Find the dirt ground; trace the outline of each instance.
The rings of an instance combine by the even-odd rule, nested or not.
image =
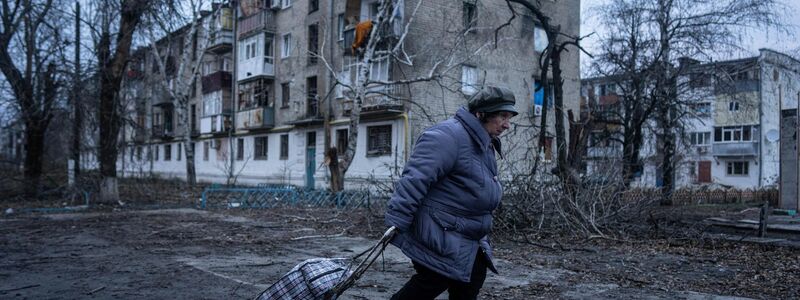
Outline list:
[[[0,299],[70,299],[81,298],[158,299],[181,298],[208,299],[251,299],[300,261],[316,257],[350,257],[371,245],[383,231],[381,213],[374,211],[292,207],[266,210],[223,210],[169,209],[146,210],[110,209],[58,214],[17,213],[0,216]],[[558,240],[537,238],[538,246],[495,237],[499,275],[490,274],[480,295],[483,299],[797,299],[800,295],[800,249],[787,246],[766,245],[710,238],[694,239],[679,238]],[[411,262],[391,245],[385,254],[357,284],[343,295],[342,299],[388,299],[412,274]]]

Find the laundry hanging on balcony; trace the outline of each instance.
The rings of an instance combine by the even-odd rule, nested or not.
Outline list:
[[[366,20],[357,24],[355,28],[355,38],[353,43],[351,46],[353,55],[355,55],[357,50],[363,46],[367,42],[370,33],[374,23],[370,20]]]

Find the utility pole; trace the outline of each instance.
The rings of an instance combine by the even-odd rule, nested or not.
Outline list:
[[[80,93],[81,89],[80,46],[80,5],[79,1],[75,1],[75,50],[74,65],[75,65],[72,97],[73,111],[74,117],[72,129],[72,141],[71,152],[73,164],[73,174],[76,180],[80,174],[81,135],[82,119],[81,98]]]
[[[230,128],[228,129],[229,159],[229,168],[226,183],[229,185],[233,184],[234,172],[234,165],[235,161],[234,154],[234,132],[236,129],[236,115],[238,111],[237,103],[238,91],[238,86],[237,82],[238,78],[237,74],[238,70],[238,58],[237,54],[238,50],[238,43],[239,39],[238,34],[238,17],[239,3],[235,0],[230,1],[233,14],[233,30],[232,61],[233,69],[231,82],[233,94],[230,101],[232,101],[231,105]],[[223,120],[223,128],[224,126],[224,118]],[[263,13],[261,10],[259,13]]]

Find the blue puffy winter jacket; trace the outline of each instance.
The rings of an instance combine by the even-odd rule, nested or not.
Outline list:
[[[487,236],[492,226],[492,212],[499,204],[502,192],[501,186],[497,179],[497,169],[495,157],[495,149],[499,152],[499,141],[493,141],[474,115],[461,107],[454,117],[429,128],[420,136],[396,186],[385,216],[386,225],[398,227],[399,233],[391,242],[400,249],[413,261],[454,280],[469,282],[473,265],[479,249],[483,248],[490,270],[497,273],[492,260],[492,249]]]

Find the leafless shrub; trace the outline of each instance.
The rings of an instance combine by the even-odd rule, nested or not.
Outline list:
[[[658,197],[652,197],[648,191],[628,190],[624,189],[617,170],[610,169],[599,176],[583,177],[581,182],[567,187],[556,175],[543,175],[534,180],[516,180],[506,185],[502,205],[496,212],[495,230],[501,233],[516,236],[566,234],[582,237],[598,236],[603,237],[614,236],[612,229],[621,223],[640,216],[657,201]]]

